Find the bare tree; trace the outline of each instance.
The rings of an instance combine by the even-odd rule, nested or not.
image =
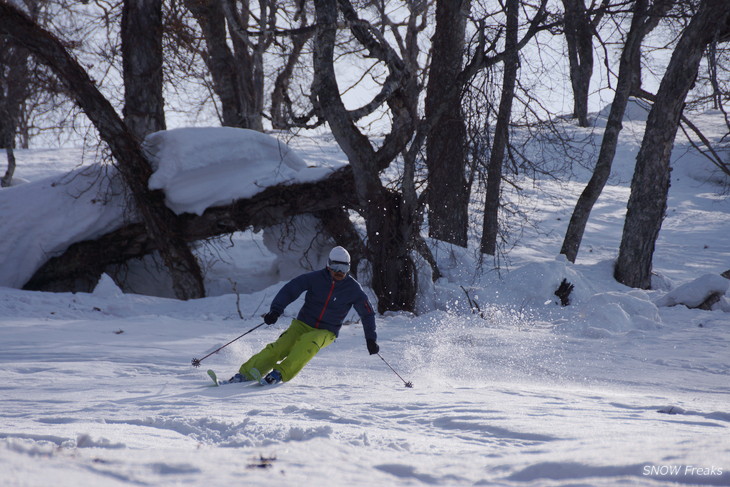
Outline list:
[[[656,27],[660,20],[671,8],[675,0],[659,0],[650,6],[649,0],[635,0],[630,30],[625,41],[619,64],[618,79],[598,158],[591,178],[578,199],[571,217],[561,250],[570,262],[575,262],[591,210],[599,197],[610,175],[613,160],[615,155],[624,114],[630,95],[637,92],[641,85],[639,69],[642,43],[647,34]]]
[[[419,89],[412,55],[399,56],[386,40],[381,31],[357,16],[349,0],[322,0],[315,2],[316,22],[318,30],[315,40],[313,91],[315,95],[315,108],[327,121],[338,143],[348,157],[354,173],[356,192],[366,224],[367,256],[373,267],[372,286],[378,296],[380,310],[399,309],[412,309],[415,302],[415,279],[411,251],[423,248],[417,236],[420,223],[417,199],[411,181],[414,157],[428,134],[439,133],[432,130],[449,111],[448,100],[452,100],[475,74],[504,60],[507,52],[489,54],[496,42],[488,43],[483,29],[473,55],[444,91],[443,103],[434,106],[434,110],[421,120],[417,116]],[[349,111],[344,106],[337,83],[333,63],[336,42],[338,7],[354,37],[366,49],[367,57],[374,59],[387,69],[387,75],[379,93],[361,109]],[[390,131],[379,145],[375,146],[356,124],[359,113],[370,113],[377,104],[386,102],[391,123]],[[384,187],[379,174],[400,152],[404,155],[404,177],[400,191]],[[515,45],[516,50],[523,48],[543,26],[546,0],[543,0],[523,37]],[[408,4],[413,9],[422,2]]]
[[[97,128],[101,137],[109,146],[117,162],[121,174],[136,203],[136,207],[148,233],[159,249],[164,262],[171,275],[176,296],[182,299],[199,298],[205,294],[201,270],[194,256],[175,228],[178,219],[164,204],[164,198],[161,192],[153,192],[148,189],[147,182],[151,173],[151,169],[137,141],[106,98],[100,93],[88,75],[75,59],[71,57],[56,38],[38,26],[18,9],[4,1],[0,1],[0,33],[8,36],[17,44],[23,46],[53,69]]]
[[[150,133],[165,129],[165,119],[163,93],[162,22],[162,0],[124,0],[121,27],[124,87],[125,97],[123,113],[125,122],[135,136],[140,140]]]
[[[705,49],[711,42],[727,32],[730,15],[726,0],[701,0],[698,10],[680,37],[659,87],[654,105],[649,113],[644,137],[637,158],[619,253],[613,276],[620,282],[628,286],[647,289],[651,287],[651,275],[653,254],[666,209],[670,178],[670,156],[687,94],[697,76],[700,62]]]
[[[307,114],[297,115],[294,108],[294,103],[290,94],[291,87],[296,67],[300,62],[305,47],[315,33],[314,27],[310,25],[304,1],[298,7],[292,21],[299,21],[299,27],[288,32],[280,44],[290,40],[291,44],[288,48],[288,52],[284,53],[285,61],[275,77],[271,94],[271,121],[273,129],[287,129],[307,124],[315,114],[311,112]]]
[[[506,147],[509,140],[509,126],[511,118],[519,60],[519,53],[517,49],[519,21],[519,2],[515,0],[505,0],[506,23],[505,28],[505,45],[504,68],[501,94],[492,148],[487,170],[487,185],[483,221],[483,231],[481,241],[481,252],[490,255],[495,255],[498,231],[498,216],[502,176],[502,169]]]
[[[264,81],[263,60],[264,54],[273,41],[273,28],[276,22],[277,8],[277,0],[259,0],[257,15],[253,13],[250,0],[240,1],[241,8],[237,9],[238,2],[231,0],[185,0],[186,5],[197,20],[202,30],[207,46],[204,57],[213,79],[214,89],[220,100],[222,113],[222,123],[226,126],[263,130]],[[258,30],[255,36],[251,36],[248,29],[251,22],[255,23]]]
[[[438,113],[438,122],[434,124],[426,143],[426,162],[428,170],[428,199],[429,236],[466,248],[467,243],[469,187],[466,177],[466,131],[461,101],[461,92],[453,89],[452,85],[462,69],[465,46],[466,21],[471,5],[471,0],[436,0],[435,30],[432,40],[432,56],[425,102],[425,115],[427,119]]]
[[[416,120],[417,81],[411,69],[372,26],[359,18],[349,0],[315,0],[315,12],[318,28],[314,44],[314,74],[313,87],[317,109],[327,121],[338,143],[347,156],[354,173],[356,195],[366,220],[367,256],[372,266],[372,286],[378,298],[379,311],[394,310],[413,310],[415,305],[416,287],[415,269],[410,252],[413,232],[413,214],[403,209],[403,195],[384,186],[380,178],[380,171],[387,167],[406,147],[413,134]],[[383,63],[388,69],[388,78],[378,97],[387,103],[392,117],[391,129],[377,150],[356,125],[356,118],[346,109],[341,97],[334,68],[334,56],[337,32],[338,4],[353,35],[367,50],[369,55]]]
[[[701,86],[709,86],[709,93],[697,100],[693,105],[702,104],[706,105],[709,97],[711,107],[722,112],[730,134],[730,116],[727,109],[727,101],[730,100],[730,66],[730,47],[726,46],[730,38],[730,33],[726,37],[720,36],[708,45],[706,56],[707,62],[707,72],[706,76],[699,75],[697,84]],[[730,27],[728,27],[728,32],[730,32]]]
[[[495,255],[499,230],[499,221],[498,216],[501,198],[502,171],[506,148],[509,143],[509,127],[511,122],[512,106],[515,95],[515,90],[519,65],[519,53],[538,32],[546,27],[543,23],[547,16],[545,0],[540,3],[522,38],[519,38],[519,2],[507,1],[505,5],[506,24],[504,30],[504,51],[489,58],[489,62],[481,61],[486,66],[493,66],[500,62],[504,63],[503,79],[497,118],[487,170],[487,184],[484,209],[482,238],[480,246],[481,252],[490,255]]]

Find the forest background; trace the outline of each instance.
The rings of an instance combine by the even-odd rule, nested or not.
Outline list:
[[[520,174],[535,173],[568,180],[576,165],[594,170],[567,224],[561,253],[575,263],[589,215],[609,176],[629,98],[644,100],[651,107],[636,164],[622,239],[614,271],[616,280],[631,287],[651,288],[652,256],[667,205],[671,148],[680,127],[723,174],[729,174],[724,138],[714,146],[691,121],[692,110],[715,109],[727,114],[729,14],[722,0],[561,1],[381,1],[319,0],[312,2],[271,0],[72,2],[26,0],[0,3],[2,89],[0,129],[9,164],[2,184],[11,185],[15,165],[12,148],[83,142],[99,149],[91,153],[115,167],[129,196],[130,219],[122,229],[94,241],[70,242],[65,253],[51,257],[24,286],[29,289],[90,291],[108,266],[155,252],[171,277],[174,294],[182,299],[205,296],[203,270],[188,246],[191,242],[239,230],[275,225],[305,214],[314,216],[322,233],[350,249],[356,263],[365,260],[380,311],[414,310],[418,288],[418,259],[428,262],[433,281],[441,274],[423,235],[466,248],[470,229],[479,228],[482,265],[498,270],[526,221],[524,209],[506,202],[502,190]],[[150,133],[169,128],[203,124],[299,135],[315,131],[331,133],[350,164],[319,182],[292,188],[272,186],[257,203],[258,220],[242,209],[245,201],[207,210],[207,226],[170,212],[160,191],[148,187],[152,168],[141,144]],[[589,108],[606,103],[610,106],[598,157],[588,159],[558,122],[569,118],[580,127],[590,127]],[[564,139],[567,148],[561,161],[527,147]],[[123,276],[112,275],[123,288]]]

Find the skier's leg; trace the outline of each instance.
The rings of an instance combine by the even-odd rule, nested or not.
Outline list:
[[[293,345],[287,357],[280,363],[275,368],[281,372],[283,382],[293,379],[308,362],[322,349],[334,342],[335,338],[335,334],[328,330],[317,329],[313,330],[301,335]]]
[[[278,362],[287,356],[299,337],[313,329],[299,320],[294,319],[288,329],[279,336],[276,341],[268,344],[259,352],[246,361],[239,369],[239,373],[250,380],[259,380],[256,373],[251,373],[252,369],[256,369],[261,376],[265,376],[274,366]]]

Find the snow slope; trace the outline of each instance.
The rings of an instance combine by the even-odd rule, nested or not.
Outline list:
[[[524,198],[539,226],[527,231],[510,256],[510,267],[500,274],[478,270],[476,252],[431,243],[446,277],[426,288],[420,299],[421,314],[391,313],[377,318],[381,355],[414,388],[410,389],[376,356],[368,356],[359,322],[345,326],[337,342],[317,356],[292,382],[271,388],[236,385],[213,388],[204,370],[210,367],[226,378],[251,354],[280,334],[299,308],[294,302],[276,325],[261,328],[193,367],[190,360],[202,357],[256,325],[280,285],[280,257],[266,246],[263,234],[237,234],[209,270],[219,279],[217,296],[186,302],[120,292],[111,281],[103,278],[94,294],[51,294],[0,287],[0,362],[4,375],[0,396],[0,484],[11,486],[144,485],[383,486],[730,485],[730,302],[727,294],[709,312],[680,305],[709,290],[721,291],[723,281],[706,277],[730,269],[730,244],[727,238],[730,204],[707,179],[708,167],[681,142],[677,143],[669,210],[656,255],[657,290],[628,290],[611,279],[611,263],[618,245],[637,137],[641,121],[627,125],[612,180],[594,211],[577,265],[556,257],[567,220],[586,173],[575,182],[534,181]],[[18,175],[31,181],[59,168],[48,168],[48,151],[18,151]],[[316,150],[336,161],[337,150],[305,141],[290,142],[308,164]],[[564,277],[576,285],[570,307],[560,307],[553,292]],[[249,286],[240,296],[224,291],[227,278]],[[706,115],[704,128],[721,127],[713,114]],[[564,199],[544,199],[546,190]]]

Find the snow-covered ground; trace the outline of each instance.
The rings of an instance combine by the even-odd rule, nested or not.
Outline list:
[[[322,352],[292,382],[270,388],[236,385],[213,387],[204,370],[211,367],[226,378],[249,356],[284,330],[288,319],[257,330],[204,360],[201,369],[192,368],[191,359],[202,357],[255,326],[299,256],[281,256],[263,234],[244,233],[198,254],[215,256],[207,265],[213,297],[188,302],[121,292],[105,277],[94,293],[52,294],[0,287],[0,469],[2,486],[153,485],[259,485],[263,486],[468,485],[730,485],[730,299],[727,293],[709,312],[682,306],[706,291],[728,292],[725,279],[715,277],[730,267],[730,202],[718,184],[707,182],[710,165],[679,140],[675,152],[669,208],[655,256],[655,291],[631,290],[613,281],[610,267],[618,249],[633,162],[640,143],[640,120],[626,125],[611,181],[593,212],[576,265],[556,258],[574,201],[588,177],[583,172],[575,182],[524,181],[527,192],[520,201],[539,225],[527,228],[500,274],[478,270],[476,251],[433,245],[446,276],[420,296],[421,314],[390,313],[377,318],[381,356],[414,388],[410,388],[377,356],[368,356],[359,322],[345,326],[336,343]],[[75,168],[79,151],[17,151],[17,176],[33,182]],[[338,151],[324,141],[288,141],[308,165],[323,158],[330,168],[338,162]],[[727,131],[716,113],[695,119],[714,141]],[[571,306],[560,307],[553,292],[564,277],[575,285]],[[20,237],[8,234],[0,224],[0,241]],[[296,315],[298,302],[288,307],[285,319]],[[241,295],[229,291],[234,281]],[[479,304],[474,314],[468,300]]]

